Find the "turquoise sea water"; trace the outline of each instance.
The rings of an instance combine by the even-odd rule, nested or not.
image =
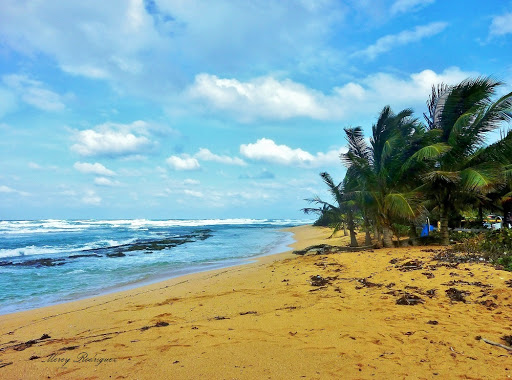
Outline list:
[[[105,293],[194,272],[238,264],[249,258],[284,251],[293,240],[290,234],[279,229],[308,223],[312,221],[291,220],[217,219],[213,220],[48,220],[26,221],[0,221],[0,314],[29,309]]]

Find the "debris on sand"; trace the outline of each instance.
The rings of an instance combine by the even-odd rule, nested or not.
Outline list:
[[[395,266],[397,269],[403,272],[407,271],[418,270],[423,269],[423,262],[417,259],[415,259],[406,262],[400,265]]]
[[[216,316],[212,319],[217,320],[223,320],[230,319],[230,318],[223,316]]]
[[[502,336],[501,339],[506,342],[509,346],[512,346],[512,335],[504,335],[506,336]]]
[[[310,282],[311,286],[318,286],[316,287],[324,286],[330,284],[332,280],[336,280],[338,277],[339,276],[329,277],[325,277],[325,278],[319,275],[314,275],[310,277]]]
[[[466,296],[470,294],[470,292],[466,291],[462,291],[455,288],[450,288],[445,291],[447,296],[449,297],[451,301],[461,302],[465,303],[467,302],[465,298]]]
[[[481,301],[480,304],[481,304],[486,307],[487,307],[488,310],[492,310],[498,307],[498,303],[497,305],[493,300],[487,299],[488,300]]]
[[[160,321],[155,324],[156,325],[150,326],[144,326],[140,328],[141,331],[145,331],[151,328],[158,327],[164,327],[169,326],[169,323],[164,321]]]
[[[469,282],[462,280],[451,280],[451,281],[444,283],[440,284],[443,285],[447,286],[462,285],[467,285],[480,287],[485,288],[492,288],[492,285],[486,284],[483,283],[478,281],[476,282]]]
[[[423,272],[421,273],[427,277],[427,279],[431,279],[435,277],[435,275],[431,272]]]
[[[396,304],[401,305],[415,305],[426,302],[423,299],[416,295],[415,294],[405,293],[403,296],[396,300]]]
[[[316,255],[329,254],[343,252],[356,252],[366,250],[373,248],[370,246],[352,247],[344,246],[346,247],[340,246],[334,246],[326,244],[320,244],[314,245],[301,250],[296,250],[291,253],[298,255],[314,254]]]
[[[360,286],[356,286],[357,291],[358,290],[361,289],[365,287],[380,287],[384,286],[384,284],[376,283],[368,281],[366,278],[361,278],[356,280],[362,285]]]

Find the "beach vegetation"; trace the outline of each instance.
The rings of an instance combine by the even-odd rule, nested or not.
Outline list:
[[[410,241],[417,242],[417,228],[427,216],[440,221],[440,228],[435,237],[441,245],[450,244],[449,224],[460,226],[465,214],[467,222],[483,226],[483,210],[499,210],[503,202],[512,198],[511,186],[512,172],[512,131],[501,132],[492,144],[487,144],[487,139],[491,133],[497,131],[504,123],[512,121],[512,93],[506,94],[494,101],[502,82],[481,77],[475,79],[467,79],[454,86],[440,85],[434,86],[427,102],[428,113],[424,115],[424,123],[414,117],[412,109],[405,109],[395,114],[389,106],[383,108],[367,140],[361,127],[344,128],[349,150],[339,157],[347,169],[344,179],[337,185],[328,173],[320,173],[323,180],[336,202],[328,203],[317,197],[307,200],[320,208],[303,209],[307,212],[317,212],[330,220],[335,232],[346,225],[350,232],[352,246],[357,244],[355,237],[356,220],[360,221],[357,226],[365,231],[365,246],[372,241],[372,231],[375,246],[393,247],[393,235],[400,243],[400,237],[408,235]]]

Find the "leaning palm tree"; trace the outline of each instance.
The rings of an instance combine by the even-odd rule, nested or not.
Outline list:
[[[373,219],[383,233],[383,243],[385,247],[392,247],[392,224],[396,219],[410,220],[415,219],[421,209],[416,198],[416,194],[411,187],[407,187],[407,170],[403,166],[407,159],[411,155],[410,142],[414,140],[413,136],[421,131],[416,120],[411,118],[412,110],[406,109],[395,115],[388,105],[381,112],[377,122],[372,128],[372,135],[369,146],[365,140],[361,127],[345,129],[349,147],[348,152],[341,157],[348,167],[346,178],[347,184],[346,188],[348,197],[364,199],[364,207],[367,214],[373,214]]]
[[[512,137],[511,133],[489,146],[485,146],[485,139],[489,132],[496,130],[505,121],[511,121],[512,92],[507,94],[496,101],[491,101],[501,83],[487,78],[466,79],[456,86],[443,86],[434,87],[428,102],[429,115],[424,115],[428,125],[426,135],[430,142],[413,154],[407,163],[424,163],[427,167],[422,176],[423,185],[422,189],[428,198],[433,200],[440,215],[442,244],[449,244],[448,217],[458,211],[462,204],[476,200],[485,201],[486,195],[505,185],[505,170],[512,156]]]
[[[311,203],[321,206],[316,208],[304,208],[303,211],[307,214],[313,212],[318,214],[318,210],[329,213],[334,222],[332,226],[333,230],[331,237],[346,224],[349,230],[351,242],[350,246],[354,247],[358,246],[355,229],[354,216],[355,205],[354,201],[346,197],[343,186],[343,183],[336,184],[328,172],[324,172],[320,174],[322,178],[333,198],[334,202],[331,203],[324,201],[317,196],[311,199],[305,199],[310,203]]]

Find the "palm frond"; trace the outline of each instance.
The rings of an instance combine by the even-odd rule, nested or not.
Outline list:
[[[415,213],[409,201],[404,194],[398,193],[390,193],[385,196],[384,201],[384,208],[386,212],[390,215],[406,219],[412,219],[415,217]]]
[[[449,86],[442,83],[437,86],[433,85],[432,87],[432,91],[427,102],[427,107],[430,115],[423,114],[424,118],[427,123],[427,130],[437,129],[440,123],[440,120],[447,94],[448,94]]]
[[[488,192],[500,186],[503,182],[503,174],[501,165],[494,163],[485,163],[478,166],[467,168],[460,172],[461,182],[461,186],[464,190],[469,191]]]
[[[435,182],[433,181],[440,182],[450,184],[458,183],[460,180],[460,172],[456,171],[454,172],[448,171],[437,170],[425,173],[422,177],[425,182]]]
[[[439,158],[439,157],[452,149],[450,145],[443,143],[438,143],[429,145],[419,149],[406,161],[404,165],[404,169],[408,169],[416,162],[420,162],[426,160],[430,160]]]

